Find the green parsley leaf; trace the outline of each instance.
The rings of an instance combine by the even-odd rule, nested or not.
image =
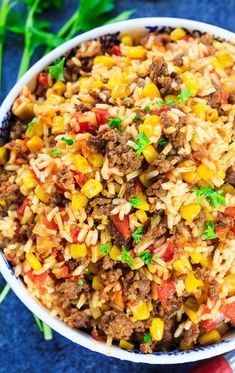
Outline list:
[[[110,118],[108,119],[108,123],[110,128],[113,129],[117,128],[119,132],[120,130],[121,132],[121,125],[122,119],[119,117],[115,117],[117,118]]]
[[[204,240],[208,239],[212,239],[217,238],[217,236],[214,229],[215,229],[213,222],[209,221],[207,222],[206,223],[206,228],[202,236],[203,241]]]
[[[57,61],[52,65],[48,67],[49,73],[52,78],[58,79],[62,81],[65,81],[64,76],[63,70],[64,70],[65,57],[63,57],[63,58]]]
[[[48,154],[51,156],[56,155],[60,155],[64,153],[60,150],[58,149],[57,149],[51,149]]]
[[[146,146],[150,144],[150,140],[149,139],[145,134],[144,132],[140,132],[137,136],[136,144],[134,148],[136,155],[139,156],[142,152]]]
[[[131,266],[135,266],[135,262],[133,261],[131,256],[128,252],[125,246],[122,246],[122,254],[121,259],[122,261],[127,263]]]
[[[151,114],[151,107],[148,105],[146,105],[145,108],[146,113]]]
[[[188,88],[184,89],[181,89],[181,91],[179,95],[177,97],[179,101],[179,102],[184,103],[188,100],[188,98],[192,96],[192,91]]]
[[[176,101],[171,100],[167,100],[166,99],[165,104],[170,107],[174,107],[174,106],[176,103]]]
[[[150,333],[148,333],[144,335],[144,343],[148,343],[151,342],[151,338]]]
[[[84,284],[84,281],[80,279],[77,281],[77,283],[80,287],[81,286]]]
[[[74,140],[70,139],[66,139],[65,137],[62,137],[61,140],[62,141],[66,143],[66,144],[70,146],[74,144]]]
[[[224,192],[221,190],[216,190],[218,191],[213,190],[211,186],[207,188],[199,188],[194,190],[194,193],[195,191],[197,197],[199,197],[197,202],[200,203],[202,202],[202,198],[205,197],[213,208],[217,208],[220,204],[224,206],[226,206],[226,202],[224,197],[221,194]]]
[[[164,101],[156,101],[156,105],[157,105],[159,109],[162,109],[165,104]]]
[[[141,118],[139,114],[136,114],[133,120],[135,122],[139,121]]]
[[[138,227],[132,234],[133,235],[131,235],[135,242],[138,243],[140,242],[142,237],[143,231],[143,227],[142,225]]]
[[[34,118],[28,123],[27,132],[27,133],[31,135],[32,133],[34,124],[39,122],[40,121],[39,118],[36,117]]]
[[[138,197],[132,198],[131,197],[130,202],[133,207],[138,208],[140,206],[141,200],[140,196],[136,196]]]
[[[158,146],[157,146],[159,151],[162,151],[168,143],[168,140],[164,137],[163,136],[161,137],[160,138],[158,142]]]
[[[139,256],[147,265],[152,263],[152,256],[149,250],[145,251],[144,251],[139,254]]]
[[[111,247],[111,243],[106,243],[108,244],[101,244],[100,251],[104,254],[108,255],[109,251],[109,250]]]

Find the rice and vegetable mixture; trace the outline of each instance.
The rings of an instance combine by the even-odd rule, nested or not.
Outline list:
[[[25,87],[12,106],[10,142],[0,148],[1,175],[0,200],[0,222],[1,246],[8,261],[13,265],[16,275],[22,277],[30,293],[41,301],[52,313],[66,322],[70,327],[85,330],[98,340],[127,349],[139,349],[145,353],[177,348],[192,349],[196,344],[203,345],[218,342],[235,322],[235,154],[234,131],[235,101],[235,48],[231,43],[214,40],[210,34],[186,33],[182,28],[166,32],[151,32],[137,40],[126,34],[119,39],[103,38],[82,44],[68,56],[58,61],[47,70],[39,74],[34,92]]]

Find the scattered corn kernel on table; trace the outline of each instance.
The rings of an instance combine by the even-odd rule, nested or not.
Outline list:
[[[197,364],[186,364],[174,366],[161,366],[157,367],[120,361],[111,358],[107,358],[89,351],[72,343],[56,333],[53,340],[47,342],[43,340],[34,323],[32,315],[16,297],[11,292],[5,301],[0,307],[0,320],[1,324],[0,333],[0,372],[12,372],[16,370],[22,372],[35,371],[60,372],[64,371],[71,372],[89,372],[94,371],[111,372],[127,372],[133,369],[136,372],[160,372],[184,373]],[[211,23],[235,31],[234,19],[235,9],[235,4],[234,0],[227,0],[226,5],[218,0],[200,0],[196,2],[192,0],[146,0],[118,0],[117,12],[128,8],[136,8],[135,17],[152,16],[164,16],[188,18]],[[22,46],[16,36],[12,43],[7,44],[4,62],[3,87],[0,97],[4,98],[15,82],[21,54]],[[76,2],[67,1],[64,12],[48,13],[48,18],[53,21],[55,29],[72,14]],[[81,203],[80,199],[73,198],[73,204]],[[0,278],[1,285],[4,282]],[[32,147],[36,145],[32,143]]]

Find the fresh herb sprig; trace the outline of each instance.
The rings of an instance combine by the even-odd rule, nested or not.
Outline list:
[[[109,251],[111,247],[111,243],[106,243],[108,244],[101,244],[100,250],[101,252],[102,253],[106,255],[108,255]]]
[[[215,227],[213,223],[214,222],[209,221],[207,222],[206,223],[206,228],[202,236],[203,241],[204,240],[208,239],[212,239],[217,238],[217,236],[215,232]]]
[[[143,227],[142,225],[140,226],[133,232],[131,236],[132,236],[133,240],[137,243],[139,243],[141,241],[143,233]]]
[[[211,206],[214,208],[217,208],[220,204],[224,206],[226,206],[226,202],[224,197],[221,195],[223,192],[224,191],[220,190],[215,191],[212,187],[213,186],[210,186],[206,188],[202,188],[194,189],[194,193],[195,191],[197,198],[198,196],[197,202],[200,203],[202,202],[203,198],[206,198]]]
[[[141,201],[141,197],[137,195],[137,196],[130,199],[130,202],[133,207],[138,208],[140,205]]]
[[[135,152],[138,157],[142,152],[146,146],[150,144],[150,140],[146,135],[144,132],[139,132],[139,134],[137,136],[136,143],[134,149]]]
[[[133,260],[131,256],[127,250],[125,246],[122,246],[122,254],[121,259],[122,261],[127,263],[131,266],[135,266],[135,262]]]
[[[121,118],[117,116],[118,117],[113,118],[109,118],[108,121],[109,126],[111,129],[115,129],[116,128],[120,133],[121,129],[122,118]]]
[[[152,255],[150,251],[149,250],[145,250],[147,251],[144,251],[139,254],[139,258],[143,260],[147,265],[152,263]]]

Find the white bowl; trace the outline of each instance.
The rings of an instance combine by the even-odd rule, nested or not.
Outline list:
[[[96,341],[89,335],[83,332],[72,329],[57,318],[52,316],[38,301],[30,296],[25,286],[21,280],[16,278],[10,265],[6,260],[0,251],[0,271],[14,292],[25,305],[36,315],[53,329],[70,340],[82,346],[105,355],[135,362],[154,364],[172,364],[189,362],[209,358],[235,349],[235,332],[230,332],[220,343],[204,347],[199,347],[194,350],[186,351],[181,351],[161,352],[153,354],[143,354],[139,352],[131,352],[123,350],[115,346],[110,347],[105,344]],[[189,20],[172,18],[141,18],[121,22],[101,27],[78,36],[60,46],[41,59],[20,79],[7,96],[0,109],[0,134],[3,135],[2,128],[5,127],[11,106],[21,90],[25,85],[33,86],[37,74],[58,58],[62,57],[65,54],[80,43],[94,38],[109,34],[120,33],[136,34],[145,33],[149,30],[147,29],[162,28],[166,26],[173,27],[182,27],[186,29],[195,30],[202,32],[209,32],[215,36],[231,41],[235,38],[234,34],[221,28],[204,23]]]

